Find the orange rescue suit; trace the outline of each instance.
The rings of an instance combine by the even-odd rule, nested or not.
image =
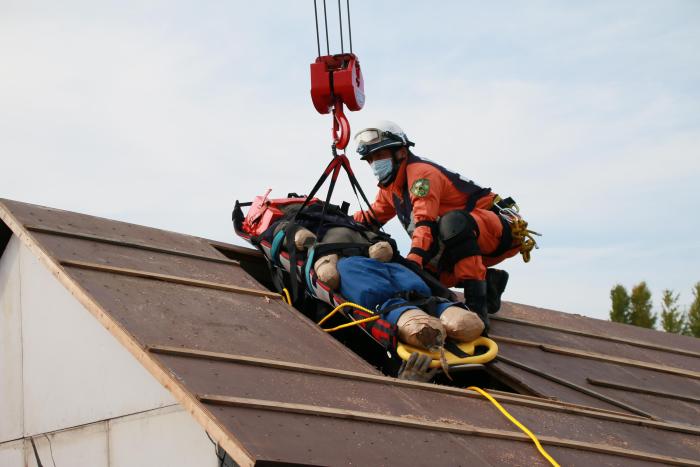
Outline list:
[[[372,207],[378,222],[383,225],[397,215],[412,239],[411,251],[406,257],[420,266],[435,270],[434,264],[425,264],[438,252],[437,219],[450,211],[467,210],[479,227],[477,241],[481,254],[462,258],[449,270],[439,270],[440,280],[445,286],[452,287],[467,279],[485,280],[486,268],[518,253],[520,245],[514,245],[497,257],[487,256],[498,249],[505,229],[499,215],[491,211],[496,194],[488,188],[483,188],[471,181],[432,162],[409,153],[407,158],[401,163],[394,181],[386,187],[381,186]],[[355,221],[363,222],[370,211],[359,211],[354,214]]]

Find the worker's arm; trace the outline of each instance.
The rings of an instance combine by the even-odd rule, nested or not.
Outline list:
[[[438,239],[434,239],[432,231],[439,214],[440,201],[444,188],[445,179],[436,169],[426,164],[412,164],[407,172],[407,179],[413,211],[413,217],[416,227],[412,235],[411,249],[406,258],[423,267],[433,244]]]
[[[375,200],[372,204],[372,209],[376,219],[382,226],[396,215],[396,213],[394,205],[388,190],[380,189]],[[364,223],[368,223],[371,213],[368,211],[357,211],[353,216],[356,221]]]

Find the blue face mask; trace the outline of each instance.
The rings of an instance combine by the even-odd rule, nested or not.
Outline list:
[[[380,183],[388,179],[392,175],[393,171],[393,163],[392,159],[383,159],[381,160],[377,160],[371,163],[371,167],[375,176]]]

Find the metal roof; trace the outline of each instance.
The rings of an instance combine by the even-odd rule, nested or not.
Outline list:
[[[6,241],[10,228],[56,277],[189,412],[240,465],[273,465],[281,463],[308,465],[546,465],[529,441],[478,394],[458,388],[396,380],[382,375],[246,273],[262,261],[252,250],[190,236],[7,200],[0,200],[0,246]],[[700,427],[697,422],[700,341],[514,304],[507,304],[494,322],[492,334],[499,343],[502,357],[490,367],[493,374],[525,394],[492,392],[510,412],[536,433],[549,452],[563,465],[700,465]],[[634,392],[636,388],[667,395]],[[627,389],[613,389],[612,384],[626,385]]]
[[[497,315],[491,335],[498,341],[500,350],[498,360],[493,366],[494,370],[506,374],[530,394],[556,398],[560,400],[627,412],[680,423],[697,425],[700,418],[700,339],[661,332],[516,304],[507,304],[502,314]]]

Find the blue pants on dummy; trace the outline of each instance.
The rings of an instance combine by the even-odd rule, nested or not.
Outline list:
[[[396,298],[400,293],[413,291],[423,296],[428,297],[432,295],[430,289],[420,276],[409,269],[397,263],[385,263],[369,258],[361,256],[354,256],[340,259],[337,264],[337,268],[340,275],[340,293],[345,299],[379,313],[386,308],[404,303],[404,306],[398,306],[383,317],[394,326],[404,312],[418,307],[410,304],[403,298]],[[445,309],[453,305],[461,305],[461,303],[440,300],[435,309],[438,319]]]

